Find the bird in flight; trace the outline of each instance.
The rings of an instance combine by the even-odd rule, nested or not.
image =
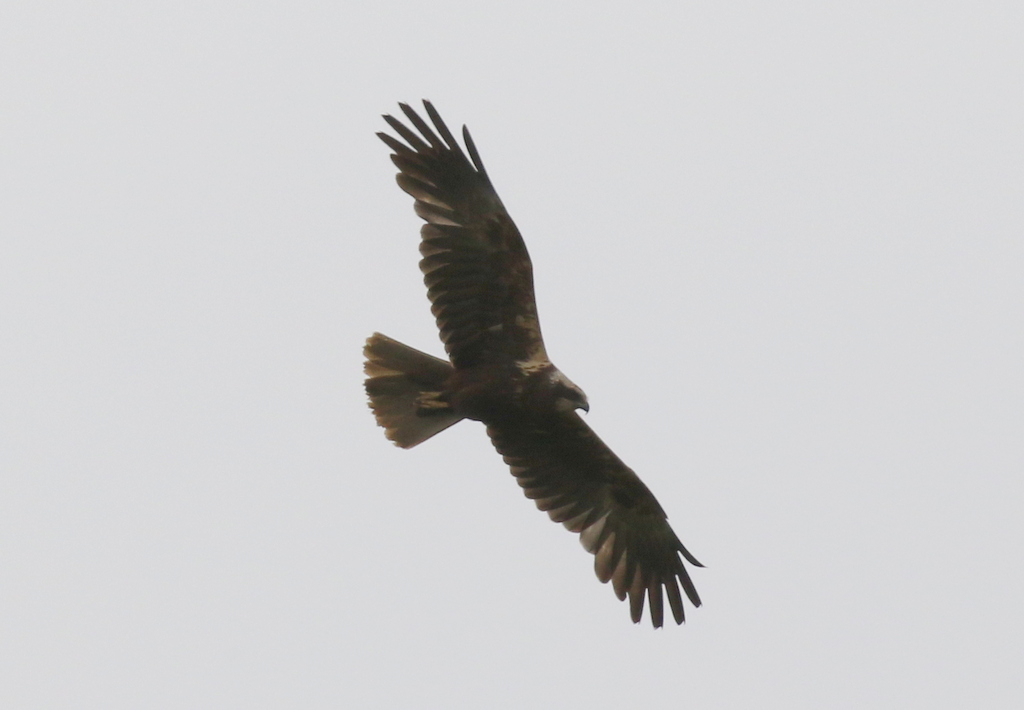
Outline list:
[[[464,419],[479,420],[526,495],[554,521],[579,534],[583,547],[595,556],[595,572],[601,583],[610,582],[620,601],[628,597],[632,621],[641,621],[646,597],[653,627],[662,627],[665,595],[677,625],[685,621],[680,586],[695,607],[702,604],[683,561],[701,567],[668,524],[665,511],[641,479],[610,450],[575,411],[590,411],[586,395],[549,360],[542,338],[534,295],[532,265],[523,240],[493,187],[467,128],[462,131],[468,157],[430,102],[423,103],[433,128],[407,104],[399,105],[412,128],[389,114],[383,117],[400,139],[383,132],[377,134],[391,149],[399,186],[414,199],[414,212],[427,223],[421,227],[420,264],[431,306],[448,358],[439,359],[375,332],[365,343],[365,386],[373,413],[389,439],[402,448],[411,448]]]

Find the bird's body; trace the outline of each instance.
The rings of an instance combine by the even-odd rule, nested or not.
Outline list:
[[[644,484],[596,435],[574,410],[590,408],[584,392],[550,362],[543,342],[534,298],[532,266],[523,240],[490,183],[468,131],[463,131],[468,158],[429,102],[423,104],[440,137],[408,105],[400,105],[418,134],[391,116],[384,117],[406,144],[385,133],[377,134],[392,150],[400,187],[415,198],[415,212],[428,223],[421,228],[421,269],[449,361],[440,360],[377,333],[366,342],[366,387],[375,416],[393,442],[408,449],[463,419],[480,420],[527,495],[555,521],[580,534],[582,543],[595,557],[595,571],[602,582],[611,581],[620,600],[629,595],[632,619],[640,620],[645,598],[649,599],[653,625],[662,626],[664,588],[675,620],[681,624],[684,617],[679,584],[696,607],[701,603],[680,557],[699,567],[668,525],[664,511]]]

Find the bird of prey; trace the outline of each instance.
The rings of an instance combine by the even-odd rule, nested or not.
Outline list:
[[[414,212],[427,223],[421,227],[420,266],[448,360],[436,358],[376,332],[365,345],[365,386],[373,413],[389,439],[402,448],[413,447],[463,419],[479,420],[528,498],[553,519],[579,535],[583,547],[595,556],[595,572],[601,583],[610,581],[620,601],[628,597],[632,622],[641,621],[646,596],[654,628],[663,626],[663,589],[677,625],[685,621],[680,585],[694,607],[702,604],[682,560],[701,567],[668,524],[665,511],[639,477],[608,448],[574,410],[590,411],[586,394],[550,362],[542,339],[534,295],[532,267],[523,239],[495,191],[467,128],[462,128],[466,154],[430,102],[423,103],[433,128],[407,104],[399,104],[412,128],[389,114],[383,117],[400,139],[383,132],[377,134],[391,149],[399,186],[414,198]]]

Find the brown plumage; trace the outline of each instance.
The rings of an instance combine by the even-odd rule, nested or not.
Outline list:
[[[449,361],[440,360],[377,333],[366,341],[366,387],[376,419],[394,443],[407,449],[465,418],[483,421],[493,443],[528,496],[553,519],[579,535],[584,548],[595,555],[595,572],[602,583],[610,581],[619,600],[629,597],[631,618],[639,623],[646,598],[654,627],[662,626],[665,593],[675,622],[682,623],[685,616],[679,586],[695,607],[701,602],[682,560],[700,566],[668,525],[666,514],[646,485],[599,438],[574,410],[589,408],[585,394],[551,363],[544,348],[533,291],[532,266],[524,242],[492,186],[468,131],[462,129],[468,157],[429,102],[423,101],[433,129],[408,105],[399,104],[415,131],[390,115],[383,118],[404,142],[384,132],[377,135],[392,149],[399,187],[415,198],[414,212],[427,222],[421,229],[421,267],[434,314]]]

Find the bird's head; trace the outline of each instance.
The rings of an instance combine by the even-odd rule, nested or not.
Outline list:
[[[589,404],[586,393],[559,371],[555,370],[552,376],[552,382],[555,410],[562,412],[570,412],[580,408],[585,412],[589,412]]]

